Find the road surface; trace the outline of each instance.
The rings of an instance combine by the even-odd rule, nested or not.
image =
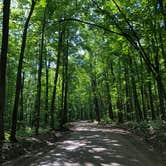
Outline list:
[[[3,164],[3,166],[165,166],[162,160],[156,152],[155,152],[138,137],[134,136],[129,132],[122,129],[117,128],[105,129],[101,128],[97,128],[95,124],[84,122],[74,123],[73,132],[67,134],[65,138],[54,145],[45,149],[43,149],[33,154],[24,155],[17,159],[7,163]]]

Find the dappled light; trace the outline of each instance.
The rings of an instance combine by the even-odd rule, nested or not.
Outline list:
[[[146,163],[146,166],[152,166],[155,164],[156,160],[153,161],[153,158],[150,159],[150,156],[147,155],[147,151],[150,155],[150,152],[141,144],[137,145],[138,140],[133,137],[130,133],[125,131],[122,129],[115,128],[105,129],[97,128],[96,125],[83,122],[75,123],[75,128],[71,129],[74,130],[66,137],[68,138],[58,142],[57,145],[53,146],[45,150],[44,149],[32,155],[26,156],[25,165],[34,166],[142,166],[142,162]],[[19,166],[19,160],[15,162],[14,166]],[[133,146],[133,142],[135,142],[135,146]],[[10,162],[6,165],[10,166]],[[23,159],[20,159],[21,162]],[[30,162],[33,161],[33,163]]]
[[[65,150],[72,151],[82,147],[83,146],[87,145],[86,144],[86,141],[81,141],[83,140],[79,141],[65,141],[61,143],[63,144],[58,146],[58,147]]]
[[[1,0],[0,5],[0,109],[0,164],[7,166],[161,166],[166,165],[166,46],[166,0],[88,0]]]

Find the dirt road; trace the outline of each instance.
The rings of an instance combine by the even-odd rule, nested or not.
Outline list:
[[[73,131],[62,140],[55,145],[50,148],[37,152],[39,153],[30,154],[23,156],[14,161],[3,164],[3,166],[162,166],[166,165],[162,162],[162,159],[158,157],[158,154],[151,149],[139,138],[124,130],[116,128],[109,129],[95,128],[97,127],[93,124],[85,122],[79,123],[74,123]]]

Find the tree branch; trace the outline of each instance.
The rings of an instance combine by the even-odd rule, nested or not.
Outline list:
[[[106,28],[107,27],[105,27],[101,25],[96,24],[91,22],[85,21],[79,19],[73,18],[65,18],[58,21],[60,23],[68,21],[72,21],[79,22],[83,24],[85,24],[95,27],[102,29],[107,32],[115,34],[120,36],[124,36],[122,33],[116,32]]]

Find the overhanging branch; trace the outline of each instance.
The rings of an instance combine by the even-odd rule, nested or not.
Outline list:
[[[85,21],[79,19],[73,18],[65,18],[58,21],[60,23],[68,21],[72,21],[79,22],[83,24],[85,24],[95,27],[102,29],[107,32],[122,36],[125,36],[121,33],[119,33],[106,28],[106,27],[96,24],[91,22]]]

